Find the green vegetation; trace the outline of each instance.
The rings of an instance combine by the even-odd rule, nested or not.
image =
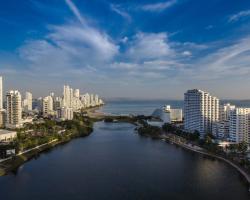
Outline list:
[[[94,120],[84,116],[81,114],[75,114],[73,120],[66,121],[62,121],[58,122],[53,120],[47,119],[40,121],[40,123],[26,124],[24,128],[17,130],[17,138],[10,144],[12,148],[16,148],[16,153],[31,149],[40,145],[43,145],[38,148],[36,148],[21,155],[15,156],[8,160],[3,162],[0,171],[0,175],[3,175],[12,170],[16,168],[29,159],[43,151],[49,149],[58,144],[67,142],[76,137],[81,137],[89,135],[93,130],[93,124]]]
[[[108,117],[104,119],[104,122],[109,123],[113,122],[115,120],[112,118]]]
[[[45,119],[44,122],[37,124],[29,124],[22,128],[17,131],[17,139],[15,140],[16,148],[17,152],[26,150],[37,146],[43,144],[47,143],[54,140],[65,141],[69,140],[74,137],[85,136],[91,133],[92,131],[93,122],[87,117],[83,117],[79,114],[76,114],[73,120],[57,122],[49,119]]]
[[[186,139],[186,140],[196,142],[194,141],[199,141],[200,137],[200,133],[197,131],[193,132],[195,133],[190,133],[183,131],[180,127],[176,127],[175,125],[169,123],[165,123],[162,127],[162,128],[165,133],[169,133],[177,135]]]
[[[180,128],[172,124],[164,124],[162,127],[163,131],[167,134],[169,133],[177,135],[183,138],[188,142],[201,147],[210,153],[221,156],[234,162],[234,163],[244,167],[250,172],[250,162],[246,157],[247,148],[247,144],[244,142],[237,144],[232,144],[226,147],[225,150],[221,147],[215,142],[214,141],[215,137],[211,134],[209,133],[204,136],[204,138],[200,138],[200,135],[198,131],[194,131],[194,133],[189,133],[184,131]]]
[[[158,138],[159,136],[160,134],[161,136],[161,128],[155,126],[147,125],[149,124],[142,126],[138,128],[138,132],[140,135],[147,136],[151,136],[153,138]]]

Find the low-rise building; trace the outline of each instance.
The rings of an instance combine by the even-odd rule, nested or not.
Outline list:
[[[0,129],[0,142],[9,142],[13,140],[15,137],[16,139],[17,133],[16,131],[11,131],[3,129]]]
[[[166,113],[169,113],[170,117],[170,121],[173,122],[179,122],[183,121],[183,114],[182,109],[176,109],[178,108],[172,109],[170,105],[165,105],[163,108]]]

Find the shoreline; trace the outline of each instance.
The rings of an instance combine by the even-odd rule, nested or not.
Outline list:
[[[196,149],[184,144],[182,144],[173,140],[169,139],[170,138],[165,138],[159,137],[159,139],[164,139],[166,141],[172,142],[172,143],[181,147],[185,149],[196,153],[199,154],[207,156],[211,158],[214,158],[220,161],[222,161],[226,163],[232,167],[236,170],[237,170],[247,183],[248,185],[249,191],[250,193],[250,174],[248,173],[243,169],[239,166],[234,163],[228,159],[222,157],[218,155],[213,154]]]
[[[92,132],[85,136],[78,135],[80,136],[74,136],[70,138],[64,140],[60,140],[56,139],[49,142],[35,147],[31,149],[26,150],[23,152],[21,152],[14,156],[3,160],[0,163],[0,177],[3,176],[7,175],[13,171],[18,169],[20,166],[39,155],[47,151],[51,150],[55,147],[61,145],[63,145],[77,138],[89,136]]]

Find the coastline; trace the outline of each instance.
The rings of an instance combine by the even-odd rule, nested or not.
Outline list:
[[[222,157],[218,155],[213,154],[203,151],[202,150],[203,149],[199,147],[201,150],[198,150],[197,148],[191,147],[188,145],[183,144],[175,141],[175,140],[169,138],[163,137],[159,137],[159,139],[165,139],[163,140],[168,141],[185,149],[193,152],[207,156],[211,158],[214,158],[218,160],[222,161],[226,163],[238,171],[247,183],[249,188],[249,193],[250,191],[250,174],[248,173],[243,169],[239,166],[234,163],[228,159]]]
[[[72,135],[74,134],[69,135],[69,138],[67,139],[60,140],[56,139],[49,142],[35,147],[27,150],[23,152],[21,152],[14,156],[3,160],[0,163],[0,177],[6,175],[12,171],[16,170],[17,169],[26,162],[46,151],[52,150],[56,146],[65,144],[76,138],[89,136],[92,132],[92,131],[85,135],[86,136],[78,135]]]

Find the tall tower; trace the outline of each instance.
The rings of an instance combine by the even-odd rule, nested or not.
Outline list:
[[[12,91],[7,92],[6,98],[7,102],[7,108],[6,113],[7,111],[6,127],[9,128],[20,128],[22,125],[22,113],[21,100],[21,96],[20,92],[16,90],[17,91],[10,90]]]
[[[4,109],[3,108],[3,89],[2,80],[2,76],[0,76],[0,110]]]
[[[219,99],[210,95],[209,93],[199,90],[196,89],[192,90],[188,90],[184,95],[184,128],[187,130],[192,132],[196,130],[200,132],[201,136],[207,133],[212,133],[212,129],[213,123],[218,122],[219,118]]]
[[[48,96],[44,98],[43,101],[43,116],[48,116],[53,114],[54,113],[53,110],[53,98],[50,96]]]
[[[32,111],[32,93],[28,92],[25,93],[25,98],[23,102],[24,111],[28,112],[26,111]]]
[[[75,89],[74,92],[74,97],[79,98],[80,96],[80,90],[79,89]]]

